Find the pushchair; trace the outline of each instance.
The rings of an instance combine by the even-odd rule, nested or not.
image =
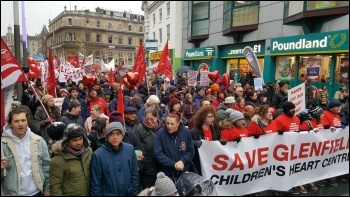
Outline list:
[[[206,179],[203,177],[195,173],[191,172],[184,172],[178,179],[176,183],[176,187],[178,192],[180,196],[217,196],[217,194],[215,189],[215,185],[210,179]]]

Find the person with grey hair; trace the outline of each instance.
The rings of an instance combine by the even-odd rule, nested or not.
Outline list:
[[[137,114],[137,118],[140,123],[142,123],[144,118],[146,108],[150,107],[152,106],[156,108],[158,113],[158,117],[162,117],[164,113],[162,109],[161,109],[159,105],[161,102],[157,95],[151,95],[146,101],[145,105],[139,110]]]
[[[17,101],[13,101],[11,104],[11,110],[12,110],[22,105],[21,102]]]
[[[236,110],[227,110],[227,112],[231,114],[229,114],[229,119],[232,124],[233,125],[229,128],[224,128],[222,131],[221,135],[221,139],[222,139],[228,142],[235,141],[239,142],[242,136],[243,137],[248,137],[248,133],[247,126],[244,120],[244,117],[242,113]]]
[[[90,165],[90,196],[134,196],[138,195],[138,188],[139,176],[137,166],[136,152],[133,146],[122,141],[126,132],[122,124],[118,122],[112,122],[107,126],[106,133],[106,142],[103,144],[93,153]]]
[[[162,172],[159,172],[157,175],[157,179],[154,186],[149,188],[144,189],[138,196],[179,196],[177,189],[173,181],[167,176]]]

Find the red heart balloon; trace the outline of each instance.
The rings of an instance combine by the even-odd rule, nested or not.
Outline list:
[[[137,72],[127,72],[126,76],[130,85],[134,85],[134,87],[139,80],[139,73]]]
[[[221,81],[223,86],[226,87],[230,86],[229,85],[230,79],[229,80],[229,75],[226,73],[225,72],[222,76],[222,77]]]
[[[27,74],[28,78],[33,79],[37,78],[37,74],[32,71],[29,71]]]
[[[134,85],[131,85],[128,80],[127,78],[123,78],[123,83],[129,90],[133,90],[134,89]]]
[[[38,75],[41,75],[42,73],[42,68],[39,66],[35,65],[35,67],[30,70],[32,71]]]
[[[221,71],[217,70],[213,72],[209,72],[208,75],[209,79],[214,82],[216,82],[219,77],[220,72]]]
[[[37,65],[33,63],[31,64],[29,64],[30,71],[33,71],[34,73],[35,68],[36,70]]]
[[[98,79],[94,76],[84,75],[83,78],[83,84],[89,88],[91,88],[96,84],[97,80]]]
[[[35,61],[33,57],[28,57],[27,61],[29,65],[31,64],[35,64]]]

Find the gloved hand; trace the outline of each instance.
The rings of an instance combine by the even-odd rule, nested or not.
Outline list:
[[[202,141],[200,140],[196,140],[195,139],[194,144],[197,148],[200,148],[202,144]]]
[[[346,125],[344,124],[342,124],[341,127],[343,129],[345,129]]]
[[[253,136],[255,137],[253,138],[257,139],[261,136],[257,134]]]
[[[241,140],[241,137],[239,137],[235,139],[232,141],[236,141],[238,144]]]
[[[219,141],[221,144],[222,145],[226,145],[227,143],[227,141],[222,139],[219,139]]]
[[[324,129],[330,129],[330,125],[326,125],[328,126],[324,126]]]
[[[278,134],[281,135],[283,135],[284,131],[280,130],[278,130]]]

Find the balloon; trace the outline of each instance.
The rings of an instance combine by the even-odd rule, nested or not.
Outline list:
[[[128,80],[129,84],[135,86],[136,84],[139,80],[139,73],[137,72],[127,72],[126,76]]]
[[[35,61],[33,57],[28,57],[27,61],[29,65],[31,64],[35,64]]]
[[[42,68],[39,66],[35,66],[34,70],[33,68],[32,71],[38,75],[41,75],[42,73]]]
[[[28,78],[33,79],[37,78],[37,74],[34,72],[33,71],[29,71],[27,74]]]
[[[230,78],[229,80],[229,75],[226,73],[225,72],[222,76],[221,82],[222,80],[222,84],[224,87],[228,87],[229,86]]]
[[[34,64],[29,64],[30,71],[33,71],[34,73],[34,71],[37,66],[37,65],[33,63]]]
[[[209,79],[213,81],[214,82],[216,82],[219,77],[220,72],[221,71],[217,70],[213,72],[209,72],[208,75]]]
[[[129,83],[127,78],[123,78],[123,82],[124,86],[126,86],[129,90],[133,90],[134,89],[134,85],[132,85]]]
[[[97,80],[98,79],[94,76],[84,75],[83,78],[83,84],[89,88],[91,88],[96,84]]]

